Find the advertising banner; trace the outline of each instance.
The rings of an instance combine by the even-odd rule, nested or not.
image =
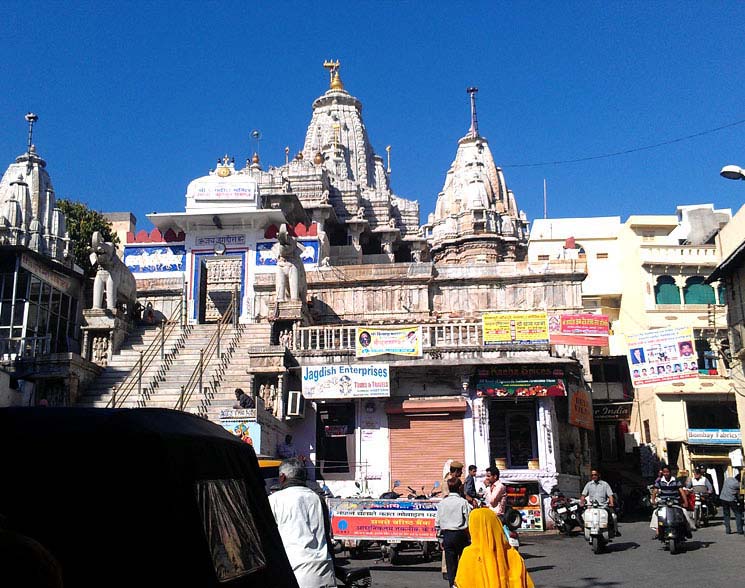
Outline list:
[[[554,314],[549,317],[549,336],[551,344],[595,346],[608,346],[609,324],[609,317],[605,315],[581,313],[577,314]]]
[[[740,429],[688,429],[688,444],[707,444],[730,445],[741,445],[741,433]]]
[[[633,386],[637,387],[664,382],[671,382],[698,377],[698,362],[694,342],[692,328],[672,328],[651,330],[639,334],[626,337],[628,348],[628,363]]]
[[[435,518],[439,501],[419,500],[397,500],[328,498],[333,534],[336,539],[377,540],[405,540],[436,541]]]
[[[411,357],[422,357],[422,331],[421,326],[379,327],[356,327],[355,340],[356,357],[361,358],[387,354],[399,355]]]
[[[185,246],[148,246],[136,247],[126,246],[124,249],[124,264],[134,273],[181,272],[185,270]]]
[[[478,396],[515,398],[516,397],[551,397],[566,396],[566,390],[564,381],[560,379],[522,380],[506,381],[490,379],[479,379],[476,387]]]
[[[253,446],[255,453],[257,454],[261,453],[261,428],[259,423],[255,422],[255,416],[252,421],[245,417],[221,417],[219,421],[221,426],[231,433],[241,438],[241,440]]]
[[[629,420],[631,416],[632,402],[623,402],[619,403],[593,404],[593,416],[595,421],[614,421]]]
[[[537,490],[533,484],[527,485],[523,485],[507,484],[507,504],[517,511],[521,514],[522,521],[520,529],[524,531],[540,531],[544,530],[544,524],[542,508],[542,503],[540,495],[536,493],[530,493]]]
[[[265,242],[257,242],[256,247],[256,266],[277,266],[277,254],[274,248],[276,241],[267,241]],[[319,244],[317,239],[298,239],[298,243],[303,249],[300,253],[300,257],[304,264],[314,264],[318,263]]]
[[[388,364],[374,364],[302,366],[302,392],[304,397],[311,400],[326,399],[385,397],[390,397],[390,372]]]
[[[569,398],[569,415],[568,419],[569,423],[575,426],[594,431],[593,410],[592,400],[588,391],[582,388],[570,389]]]
[[[529,346],[547,345],[549,340],[547,312],[532,312],[490,313],[483,314],[482,319],[483,341],[484,345],[500,347]]]

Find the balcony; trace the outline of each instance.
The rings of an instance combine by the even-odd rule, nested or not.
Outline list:
[[[652,265],[687,265],[715,267],[718,262],[719,258],[715,245],[646,245],[642,244],[640,248],[640,255],[642,263]]]

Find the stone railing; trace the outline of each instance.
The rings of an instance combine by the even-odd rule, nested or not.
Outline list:
[[[646,263],[689,264],[702,264],[715,266],[718,262],[719,258],[715,245],[646,245],[642,244],[640,248],[641,262]]]
[[[483,346],[482,324],[473,322],[453,322],[428,325],[422,325],[423,350],[441,349],[476,348]],[[355,352],[355,340],[356,326],[340,325],[322,326],[301,327],[295,329],[293,347],[295,351],[346,351]]]

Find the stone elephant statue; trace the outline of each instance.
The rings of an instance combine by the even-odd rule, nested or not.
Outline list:
[[[301,256],[304,248],[298,243],[296,238],[289,234],[287,225],[283,223],[277,235],[278,242],[274,245],[277,261],[275,277],[275,293],[277,302],[289,300],[305,302],[307,297],[307,284],[304,266]]]
[[[96,231],[92,237],[89,249],[89,258],[92,266],[97,269],[93,290],[93,309],[104,309],[104,294],[106,299],[106,308],[114,312],[120,304],[126,306],[127,316],[133,316],[137,295],[136,281],[131,272],[117,256],[115,247],[112,243],[104,241],[100,232]]]

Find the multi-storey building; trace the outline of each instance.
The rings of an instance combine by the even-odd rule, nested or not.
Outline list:
[[[264,169],[256,155],[242,168],[226,155],[209,174],[188,184],[185,212],[149,214],[155,230],[130,233],[123,257],[137,279],[140,303],[152,305],[154,320],[168,318],[158,343],[131,362],[132,372],[108,370],[86,398],[88,404],[116,406],[167,406],[196,411],[229,427],[247,415],[231,409],[238,386],[256,398],[257,407],[243,428],[262,453],[272,454],[285,434],[292,433],[296,450],[310,459],[316,474],[338,493],[355,492],[355,481],[377,496],[398,480],[405,486],[429,487],[442,478],[444,461],[454,458],[484,467],[499,463],[505,479],[530,485],[532,494],[545,493],[558,483],[576,491],[591,462],[592,424],[586,420],[589,401],[584,378],[588,368],[586,348],[549,344],[548,339],[518,340],[507,329],[505,342],[493,346],[483,327],[483,314],[532,312],[538,315],[581,311],[581,284],[587,273],[582,259],[558,259],[534,263],[526,260],[528,224],[476,124],[474,94],[470,129],[460,141],[433,214],[420,228],[418,203],[395,195],[384,161],[374,150],[361,115],[361,102],[344,89],[336,63],[329,63],[331,87],[315,101],[301,152],[281,165]],[[405,350],[388,340],[373,358],[363,349],[385,330],[413,338],[413,347]],[[293,237],[301,247],[291,269],[292,250],[280,247]],[[304,274],[296,293],[277,283]],[[378,392],[365,392],[375,380]]]

